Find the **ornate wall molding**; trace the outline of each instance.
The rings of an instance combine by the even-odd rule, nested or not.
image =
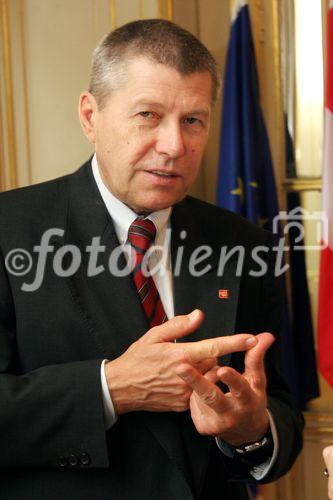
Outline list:
[[[306,440],[311,441],[327,443],[333,444],[333,414],[327,413],[314,413],[306,412],[304,415],[306,424],[305,429],[305,433],[304,435]]]
[[[116,8],[116,1],[114,0],[110,0],[110,12],[111,24],[111,28],[112,30],[116,28],[117,26]]]
[[[282,184],[282,188],[284,191],[291,192],[316,191],[321,191],[322,185],[322,181],[321,177],[316,178],[296,177],[294,178],[287,178],[283,180]]]
[[[133,12],[127,12],[129,16],[128,22],[132,19],[132,15],[135,10],[138,14],[134,17],[142,19],[146,17],[155,17],[162,18],[170,20],[174,20],[174,4],[173,0],[155,0],[155,4],[151,1],[148,2],[144,0],[136,0],[136,2],[133,1]],[[116,28],[120,25],[119,18],[124,19],[124,7],[126,9],[119,1],[115,0],[109,0],[109,7],[111,23],[111,28],[112,30]],[[126,14],[125,18],[128,17]]]
[[[14,105],[13,89],[12,70],[11,47],[10,38],[9,17],[8,0],[0,0],[1,41],[2,48],[3,68],[3,73],[4,105],[1,109],[2,115],[2,123],[6,123],[6,128],[3,126],[1,131],[4,150],[7,154],[4,155],[4,161],[3,170],[1,177],[3,181],[2,189],[13,188],[17,186],[17,165],[16,142],[15,128]],[[8,160],[6,162],[6,156],[8,156]],[[8,163],[8,169],[5,167]]]
[[[22,64],[22,77],[23,81],[22,84],[23,90],[24,112],[24,124],[25,128],[26,148],[26,155],[28,175],[28,182],[31,183],[32,181],[32,171],[31,148],[30,133],[29,110],[28,87],[28,80],[26,52],[26,38],[25,17],[25,13],[24,0],[19,0],[19,14],[20,36],[20,44]]]

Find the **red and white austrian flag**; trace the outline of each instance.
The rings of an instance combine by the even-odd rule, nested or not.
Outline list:
[[[323,237],[324,248],[321,254],[319,294],[318,331],[318,353],[319,367],[322,374],[333,388],[333,0],[330,0],[328,5],[327,24],[327,44],[326,83],[325,116],[324,151],[323,178],[322,184],[323,204],[324,215],[328,218],[328,232]]]

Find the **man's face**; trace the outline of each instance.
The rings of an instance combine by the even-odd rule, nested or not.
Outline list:
[[[180,75],[175,69],[142,58],[129,61],[127,69],[127,82],[122,88],[112,93],[104,109],[100,111],[96,106],[92,114],[93,133],[89,138],[94,143],[98,163],[103,180],[113,194],[137,213],[148,213],[168,207],[182,199],[197,176],[208,137],[211,108],[211,75],[207,72],[197,73],[187,76]]]

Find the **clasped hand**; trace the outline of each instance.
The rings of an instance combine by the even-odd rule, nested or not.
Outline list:
[[[203,320],[203,312],[196,310],[189,315],[177,316],[163,324],[153,328],[127,349],[124,354],[105,365],[106,378],[114,406],[117,415],[133,411],[178,412],[190,409],[193,422],[199,433],[220,437],[231,444],[236,445],[254,441],[262,437],[268,429],[269,421],[266,405],[266,380],[263,362],[265,353],[274,340],[272,334],[264,333],[255,336],[248,334],[240,334],[209,339],[196,342],[178,343],[173,340],[183,337],[196,330]],[[245,355],[245,370],[242,375],[229,367],[218,367],[217,362],[218,357],[237,351],[247,351]],[[219,379],[229,387],[229,392],[225,394],[215,385]]]

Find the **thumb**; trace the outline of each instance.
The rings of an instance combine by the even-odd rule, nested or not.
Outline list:
[[[169,342],[187,335],[198,329],[204,318],[204,315],[202,311],[198,309],[196,309],[187,315],[182,315],[176,316],[163,324],[155,327],[150,330],[146,334],[148,338],[154,342]]]

